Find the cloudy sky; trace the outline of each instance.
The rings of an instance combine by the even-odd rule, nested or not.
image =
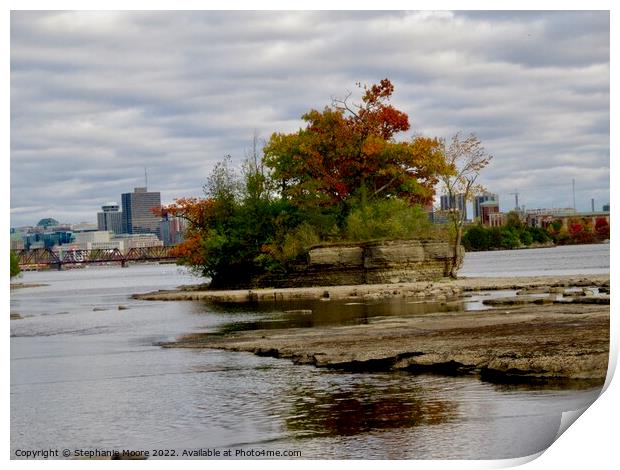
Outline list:
[[[45,216],[65,222],[95,221],[100,205],[144,184],[144,167],[148,168],[149,189],[162,192],[162,202],[172,202],[175,197],[198,196],[214,164],[228,154],[239,164],[250,147],[254,132],[266,139],[273,132],[295,132],[302,124],[300,116],[312,107],[320,109],[361,82],[371,84],[387,77],[396,85],[392,104],[409,114],[413,129],[403,139],[415,133],[448,138],[457,131],[477,134],[494,158],[480,181],[499,196],[503,211],[515,206],[512,192],[519,191],[519,202],[528,208],[572,206],[571,181],[574,177],[578,210],[589,210],[592,197],[598,210],[609,201],[609,13],[603,12],[160,12],[11,12],[11,226],[32,225]]]

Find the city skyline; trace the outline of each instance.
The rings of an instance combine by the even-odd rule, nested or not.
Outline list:
[[[149,168],[149,186],[158,187],[165,205],[177,197],[199,196],[213,165],[229,153],[237,166],[251,147],[253,133],[268,139],[272,132],[290,132],[302,126],[301,115],[312,108],[321,109],[334,97],[343,97],[358,81],[370,84],[388,76],[396,86],[392,104],[410,115],[413,132],[447,139],[457,131],[476,133],[494,159],[479,180],[491,192],[499,194],[502,212],[514,206],[510,193],[518,192],[520,203],[529,208],[572,207],[572,182],[575,178],[576,210],[588,211],[593,197],[598,208],[609,202],[609,12],[566,12],[398,12],[40,12],[14,11],[11,15],[11,226],[34,225],[40,218],[51,217],[70,223],[92,220],[102,203],[143,184],[144,166]]]

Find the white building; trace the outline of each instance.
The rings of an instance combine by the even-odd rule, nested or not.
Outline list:
[[[111,240],[109,231],[87,231],[83,232],[78,232],[74,233],[74,241],[73,245],[80,247],[77,249],[84,249],[86,250],[97,249],[93,247],[94,244],[109,243]]]
[[[112,242],[119,243],[119,250],[124,253],[133,248],[139,248],[160,247],[165,245],[155,234],[121,234],[123,235],[118,235],[111,239]]]

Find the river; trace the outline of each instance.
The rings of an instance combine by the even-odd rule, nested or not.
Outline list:
[[[239,452],[292,452],[302,458],[358,458],[367,459],[434,458],[489,459],[521,457],[543,450],[554,440],[563,411],[580,408],[595,400],[600,389],[573,389],[489,384],[472,377],[449,377],[395,373],[347,373],[294,365],[288,361],[238,352],[160,348],[159,343],[172,340],[185,333],[277,324],[283,320],[303,325],[306,320],[283,313],[283,309],[220,308],[199,302],[150,302],[130,299],[130,294],[202,282],[175,265],[134,265],[127,267],[93,267],[55,272],[25,272],[20,282],[49,284],[45,286],[14,290],[11,294],[11,313],[19,313],[23,319],[11,320],[11,458],[23,458],[26,451],[45,449],[77,451],[149,451],[158,450],[184,458],[183,451],[201,452],[201,458],[218,450],[220,457],[240,458]],[[491,275],[501,269],[502,275],[573,274],[609,271],[609,244],[533,250],[468,254],[462,272],[466,275]],[[342,315],[342,306],[334,303],[333,312],[323,310],[323,321],[348,322],[372,321],[375,315],[404,314],[379,305],[357,307],[352,314]],[[501,265],[508,255],[512,260]]]

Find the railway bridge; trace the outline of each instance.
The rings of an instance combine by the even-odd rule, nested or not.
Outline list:
[[[39,248],[31,250],[14,250],[20,266],[24,268],[29,267],[45,267],[47,266],[61,270],[63,265],[97,264],[112,263],[118,262],[124,267],[130,262],[167,261],[173,261],[177,259],[173,254],[172,247],[147,247],[145,248],[131,248],[125,254],[116,248],[112,249],[70,250],[61,253],[57,253],[48,248]]]

